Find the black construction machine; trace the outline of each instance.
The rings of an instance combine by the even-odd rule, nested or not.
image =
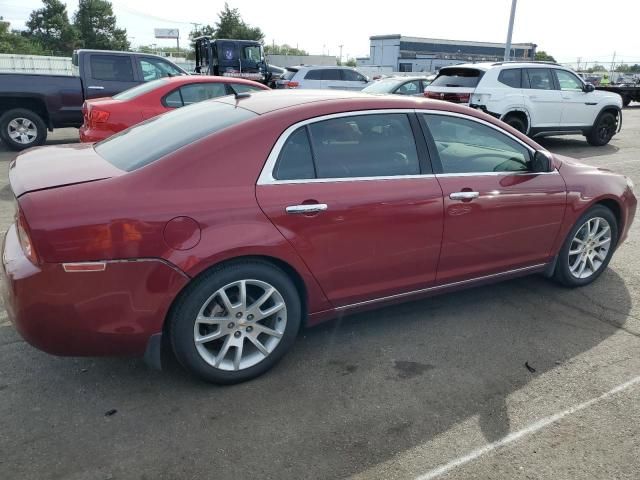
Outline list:
[[[260,42],[251,40],[215,39],[204,36],[195,39],[196,66],[194,71],[199,74],[243,78],[269,85],[271,79],[271,75],[265,58],[263,46]]]

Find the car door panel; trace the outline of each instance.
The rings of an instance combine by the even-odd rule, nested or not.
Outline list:
[[[561,123],[563,127],[580,126],[589,126],[593,124],[598,111],[597,101],[589,101],[594,97],[583,90],[583,83],[573,74],[564,70],[554,69],[553,71],[560,88],[562,100],[562,106]]]
[[[535,128],[556,127],[561,124],[562,100],[561,92],[556,88],[550,70],[545,68],[523,69],[525,87],[529,87],[524,92],[524,96],[525,102],[530,113],[531,123],[531,127]]]
[[[85,56],[85,64],[84,71],[88,72],[85,76],[84,82],[85,94],[86,99],[105,97],[109,97],[135,86],[141,83],[137,75],[132,56],[93,53]]]
[[[297,251],[314,275],[334,306],[342,306],[370,299],[423,288],[435,281],[442,231],[442,190],[433,175],[424,177],[358,181],[337,181],[266,185],[257,185],[257,199],[264,212]],[[312,203],[327,204],[327,210],[312,214],[287,214],[286,207]]]

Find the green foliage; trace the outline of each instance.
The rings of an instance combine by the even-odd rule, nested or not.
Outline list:
[[[594,65],[586,70],[589,73],[599,72],[603,72],[607,71],[607,68],[603,66],[598,64],[594,64]]]
[[[45,53],[39,44],[24,36],[17,31],[9,31],[10,24],[0,20],[0,53],[35,55],[44,55]]]
[[[27,30],[25,35],[36,43],[41,45],[46,52],[55,55],[70,56],[77,43],[77,33],[69,21],[65,4],[58,0],[43,0],[44,7],[31,12],[29,19],[26,23]]]
[[[78,32],[80,39],[80,43],[83,48],[114,50],[129,50],[130,46],[127,36],[126,29],[117,28],[116,19],[110,2],[105,0],[80,0],[78,8],[74,16],[74,25]]]
[[[349,58],[346,62],[342,63],[346,66],[352,67],[356,67],[356,60],[353,58]]]
[[[280,45],[264,45],[265,54],[278,55],[292,55],[303,56],[308,55],[308,51],[294,47],[292,47],[287,44]]]
[[[537,51],[535,55],[535,60],[538,61],[543,61],[556,62],[555,58],[544,51]]]
[[[243,21],[238,9],[233,9],[229,7],[228,3],[225,3],[224,8],[218,15],[218,20],[215,25],[215,38],[240,39],[262,41],[264,38],[264,34],[259,27],[253,27],[247,24]]]
[[[195,48],[195,41],[194,39],[202,36],[215,37],[215,28],[208,24],[196,29],[194,29],[189,35],[191,48],[192,52]]]

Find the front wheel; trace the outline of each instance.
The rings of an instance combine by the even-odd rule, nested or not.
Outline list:
[[[601,275],[608,265],[618,240],[618,228],[616,218],[608,208],[598,205],[586,212],[576,223],[567,237],[560,251],[554,275],[555,279],[566,286],[573,287],[583,286],[592,282]]]
[[[253,261],[231,264],[212,271],[199,278],[187,289],[170,314],[170,337],[174,352],[180,363],[191,372],[203,379],[215,383],[228,384],[246,381],[267,371],[288,351],[294,342],[301,323],[301,302],[297,289],[288,276],[280,269],[266,262]]]
[[[0,118],[0,137],[7,146],[13,150],[19,151],[28,148],[44,144],[47,137],[47,131],[45,123],[39,115],[32,111],[27,109],[18,108],[7,111]]]
[[[603,146],[607,144],[615,134],[617,129],[617,117],[613,114],[608,112],[601,115],[596,121],[590,133],[586,137],[589,144],[593,146]]]

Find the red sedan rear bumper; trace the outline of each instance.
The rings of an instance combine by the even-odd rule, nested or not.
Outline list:
[[[80,356],[143,355],[151,335],[161,332],[165,317],[173,300],[189,280],[187,276],[162,260],[153,259],[107,262],[105,271],[85,272],[66,272],[61,264],[47,263],[35,266],[25,257],[19,242],[15,226],[11,226],[5,237],[1,273],[4,304],[10,319],[24,339],[35,347],[51,354]]]
[[[80,127],[79,132],[80,141],[83,143],[97,142],[105,139],[114,134],[116,132],[88,128],[83,125]]]

